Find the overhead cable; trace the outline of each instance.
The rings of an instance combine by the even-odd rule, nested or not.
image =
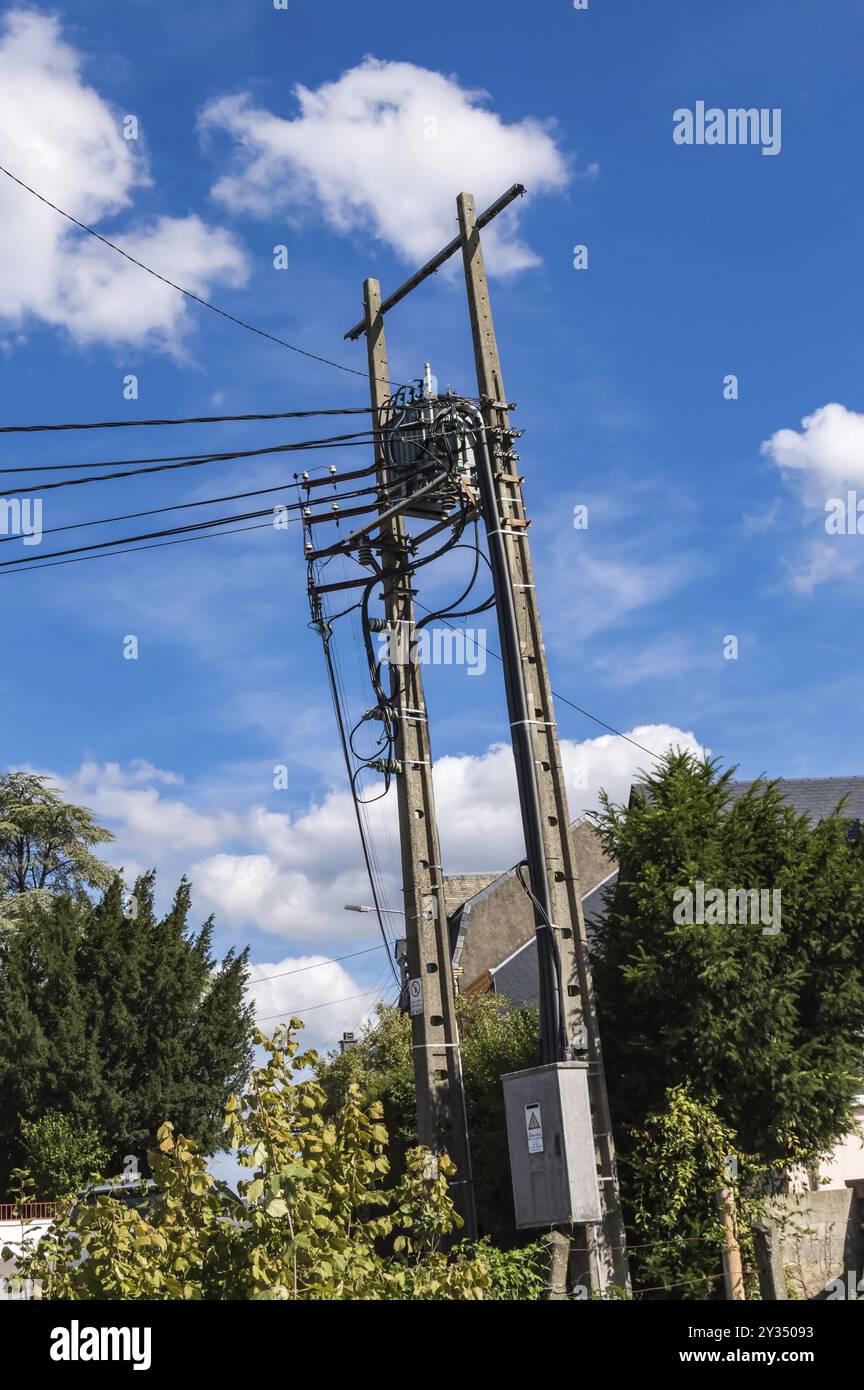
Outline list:
[[[164,276],[51,201],[1,165],[0,172],[45,205],[128,261],[163,283],[195,302],[240,327],[304,357],[335,368],[346,373],[366,378],[368,372],[353,368],[300,347],[243,320]]]
[[[372,407],[325,408],[291,411],[194,417],[89,422],[36,424],[9,426],[0,426],[0,433],[24,433],[91,430],[96,429],[219,423],[294,419],[321,416],[348,415],[371,413]]]

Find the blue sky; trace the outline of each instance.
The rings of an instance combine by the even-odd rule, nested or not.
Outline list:
[[[377,274],[386,292],[455,232],[455,194],[467,187],[483,206],[517,179],[530,191],[488,247],[507,394],[516,402],[533,546],[555,688],[648,747],[704,746],[749,776],[859,774],[861,536],[826,534],[825,501],[864,485],[864,394],[861,365],[860,79],[864,6],[844,0],[818,12],[807,0],[733,0],[720,7],[590,0],[589,6],[438,3],[433,12],[392,4],[145,3],[3,10],[0,43],[0,164],[164,273],[273,334],[362,370],[364,350],[341,339],[360,313],[362,277]],[[159,869],[164,893],[189,870],[199,912],[216,911],[219,947],[250,941],[259,970],[281,978],[257,989],[262,1014],[307,1004],[311,1040],[326,1044],[359,1020],[386,975],[383,951],[289,977],[280,972],[376,944],[372,919],[340,911],[342,902],[367,900],[317,638],[308,629],[300,539],[291,528],[0,577],[6,763],[49,771],[116,830],[115,862]],[[187,303],[70,228],[14,185],[0,179],[0,413],[3,423],[193,415],[366,404],[364,379],[298,357]],[[446,870],[506,868],[522,852],[499,674],[494,661],[481,676],[453,666],[428,669]],[[2,437],[0,467],[40,466],[267,444],[326,432],[316,422]],[[45,527],[290,481],[291,458],[219,465],[104,485],[41,492]],[[387,321],[393,375],[408,380],[430,359],[440,382],[475,389],[464,298],[456,264],[397,308]],[[645,756],[563,704],[558,711],[574,813],[595,804],[601,785],[620,797]],[[676,145],[672,114],[697,104],[782,112],[782,147]],[[398,905],[392,827],[377,827],[387,903]],[[340,653],[354,707],[368,707],[350,630]],[[427,589],[429,600],[459,589],[453,568]],[[573,269],[573,246],[588,246],[588,269]],[[573,528],[574,506],[588,506],[588,529]],[[285,244],[289,268],[273,268],[273,246]],[[126,375],[138,377],[138,400],[123,399]],[[123,120],[137,117],[139,139],[123,140]],[[139,640],[138,660],[122,657],[127,635]],[[723,399],[727,375],[738,377],[738,399]],[[332,455],[339,467],[357,466],[357,451]],[[724,659],[725,637],[738,638],[738,659]],[[287,788],[273,788],[275,765],[287,767]]]

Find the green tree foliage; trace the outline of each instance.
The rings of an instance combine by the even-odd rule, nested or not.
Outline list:
[[[457,996],[457,1008],[479,1230],[498,1246],[508,1246],[519,1240],[514,1224],[501,1075],[537,1064],[539,1053],[539,1031],[536,1010],[514,1008],[496,996]],[[359,1084],[369,1096],[382,1103],[385,1122],[393,1138],[393,1167],[396,1174],[404,1170],[405,1154],[416,1141],[416,1120],[410,1019],[393,1007],[380,1006],[377,1018],[354,1048],[318,1063],[317,1073],[332,1109],[341,1104],[351,1082]]]
[[[714,1197],[722,1187],[735,1191],[738,1215],[743,1215],[743,1198],[738,1177],[742,1165],[734,1150],[735,1134],[716,1114],[716,1098],[706,1105],[694,1099],[685,1085],[671,1089],[664,1109],[647,1117],[644,1131],[638,1132],[628,1150],[632,1169],[634,1262],[637,1274],[636,1287],[655,1289],[660,1297],[681,1297],[690,1300],[713,1298],[718,1293],[720,1259],[725,1235]]]
[[[500,1301],[536,1301],[543,1296],[549,1276],[549,1249],[541,1240],[522,1247],[503,1250],[485,1240],[482,1245],[484,1260],[489,1264],[491,1276],[491,1293],[486,1297],[492,1297]]]
[[[614,806],[606,799],[596,821],[605,849],[621,866],[596,933],[593,964],[623,1179],[631,1210],[641,1202],[642,1228],[653,1210],[663,1235],[662,1183],[646,1182],[644,1134],[681,1117],[682,1095],[702,1112],[694,1133],[692,1159],[712,1169],[719,1130],[748,1169],[751,1187],[765,1182],[767,1172],[818,1158],[853,1126],[853,1100],[864,1081],[864,845],[842,813],[813,824],[785,803],[775,783],[759,782],[729,805],[728,786],[732,773],[685,753],[674,753],[649,775],[630,806]],[[694,889],[698,879],[710,890],[769,889],[782,893],[782,929],[774,935],[757,922],[732,925],[674,921],[675,889]],[[638,1158],[642,1175],[634,1177],[633,1160]]]
[[[111,1158],[98,1131],[86,1124],[75,1125],[68,1115],[56,1110],[49,1110],[38,1119],[30,1121],[22,1119],[20,1139],[24,1166],[32,1178],[35,1195],[42,1199],[56,1199],[79,1188],[92,1173],[101,1173]]]
[[[211,957],[212,919],[195,932],[187,926],[191,889],[183,880],[167,915],[158,919],[153,906],[154,877],[150,873],[135,883],[132,915],[116,876],[98,904],[61,895],[29,906],[19,926],[0,934],[0,1191],[7,1187],[11,1170],[23,1161],[21,1116],[32,1122],[52,1110],[62,1110],[75,1131],[92,1126],[104,1137],[115,1173],[128,1153],[143,1158],[156,1126],[166,1117],[208,1149],[219,1141],[225,1097],[244,1079],[250,1060],[251,1008],[243,1002],[247,955],[230,952],[219,965]]]
[[[18,772],[0,774],[0,920],[16,917],[31,902],[46,903],[52,893],[61,893],[77,898],[83,897],[88,887],[107,888],[117,872],[93,855],[92,846],[111,841],[112,834],[98,824],[89,809],[68,803],[40,776]]]
[[[428,1154],[411,1150],[400,1179],[388,1188],[387,1136],[379,1103],[365,1104],[353,1083],[335,1113],[326,1111],[324,1090],[306,1071],[316,1060],[314,1053],[300,1054],[292,1030],[302,1025],[294,1020],[271,1039],[256,1035],[269,1058],[253,1072],[244,1093],[229,1097],[224,1118],[228,1140],[251,1172],[236,1194],[208,1174],[196,1145],[163,1124],[150,1162],[157,1190],[146,1204],[133,1209],[113,1196],[99,1196],[93,1206],[69,1204],[50,1232],[20,1264],[20,1274],[43,1281],[43,1296],[62,1299],[455,1300],[495,1297],[492,1270],[485,1246],[461,1246],[446,1254],[441,1243],[459,1227],[448,1192],[449,1160],[440,1160],[437,1176],[428,1172]]]

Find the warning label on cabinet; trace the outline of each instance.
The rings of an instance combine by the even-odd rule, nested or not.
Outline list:
[[[525,1106],[525,1117],[528,1147],[529,1153],[542,1153],[544,1150],[541,1111],[538,1103],[533,1103]]]

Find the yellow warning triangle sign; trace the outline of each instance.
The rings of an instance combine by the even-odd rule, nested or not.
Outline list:
[[[528,1126],[529,1130],[541,1128],[540,1120],[536,1111],[533,1111],[529,1119]]]

